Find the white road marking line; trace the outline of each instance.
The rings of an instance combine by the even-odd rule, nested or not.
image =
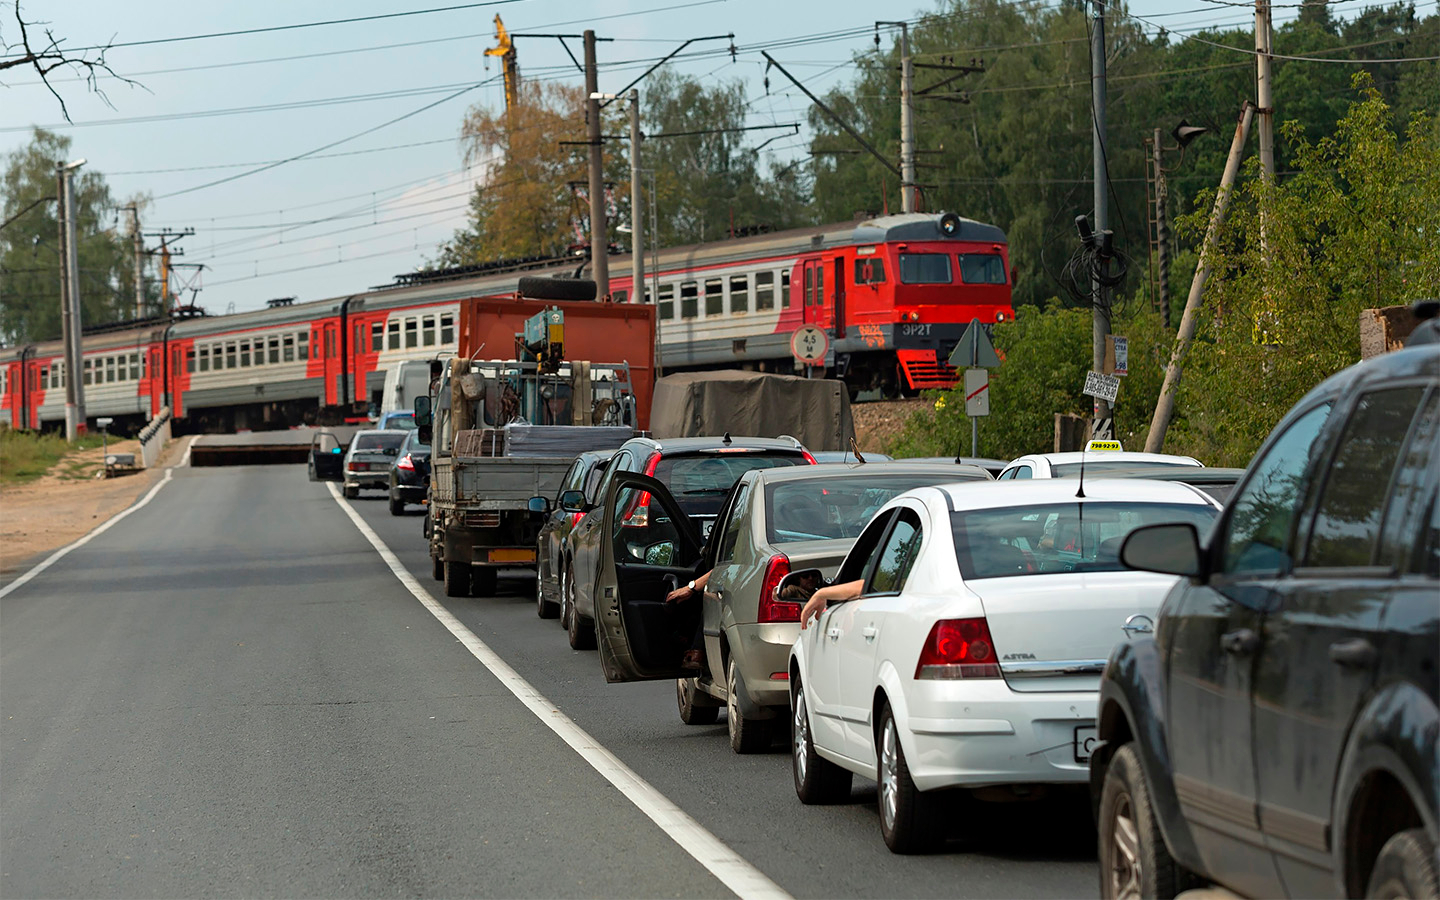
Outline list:
[[[401,583],[467,648],[512,694],[683,849],[739,897],[790,900],[790,895],[653,787],[551,703],[431,595],[404,566],[384,542],[343,497],[332,481],[326,484],[334,498]]]

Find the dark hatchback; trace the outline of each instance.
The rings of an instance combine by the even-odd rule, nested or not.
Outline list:
[[[1102,896],[1170,897],[1204,880],[1252,897],[1436,896],[1437,809],[1440,799],[1440,465],[1440,345],[1397,351],[1350,368],[1319,385],[1283,419],[1257,454],[1208,537],[1182,524],[1138,528],[1127,537],[1120,558],[1133,568],[1183,575],[1162,606],[1153,638],[1117,644],[1102,679],[1091,781],[1097,807]]]
[[[585,515],[577,509],[595,505],[595,490],[614,452],[606,450],[581,452],[564,477],[551,509],[546,515],[537,540],[537,614],[542,618],[555,618],[560,615],[561,574],[567,540],[572,529]]]
[[[411,429],[398,449],[396,458],[389,471],[389,509],[392,515],[404,515],[406,503],[422,503],[427,496],[430,466],[430,446],[420,440],[419,431]]]

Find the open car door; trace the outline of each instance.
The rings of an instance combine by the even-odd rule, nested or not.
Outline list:
[[[696,577],[695,566],[701,557],[701,541],[696,529],[665,487],[655,479],[636,473],[620,472],[615,476],[605,496],[595,598],[597,642],[602,669],[608,682],[671,679],[690,675],[679,667],[698,630],[702,604],[699,596],[671,606],[664,602],[666,594]]]
[[[321,430],[313,433],[309,457],[309,475],[311,481],[343,481],[343,461],[346,447],[333,432]]]

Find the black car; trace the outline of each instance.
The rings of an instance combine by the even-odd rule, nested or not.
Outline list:
[[[617,472],[639,472],[652,477],[666,486],[689,519],[702,531],[702,537],[707,534],[735,482],[746,472],[758,468],[814,464],[813,456],[794,438],[732,437],[728,433],[720,437],[699,437],[664,439],[634,438],[622,445],[616,452],[595,492],[595,498],[603,498]],[[568,639],[573,649],[595,649],[594,595],[604,510],[592,505],[584,506],[573,504],[561,506],[568,511],[586,513],[567,538],[565,563],[562,569],[562,620],[566,622]],[[640,527],[647,521],[648,505],[639,503],[624,516],[627,523]]]
[[[1204,880],[1253,897],[1433,897],[1437,894],[1436,849],[1440,797],[1440,473],[1440,345],[1397,351],[1348,369],[1313,389],[1273,430],[1203,543],[1192,526],[1139,527],[1128,536],[1120,554],[1126,566],[1183,576],[1161,607],[1153,638],[1118,643],[1102,679],[1097,720],[1100,746],[1091,758],[1091,784],[1097,812],[1102,896],[1170,897]]]
[[[389,471],[389,509],[392,515],[404,515],[406,503],[420,503],[426,500],[430,468],[430,446],[421,441],[417,430],[410,430],[399,447],[396,458]]]
[[[595,504],[595,490],[614,451],[586,451],[580,454],[567,472],[537,539],[537,614],[542,618],[555,618],[560,615],[560,576],[565,547],[571,530],[583,518],[584,512],[565,510],[564,505],[588,507]]]

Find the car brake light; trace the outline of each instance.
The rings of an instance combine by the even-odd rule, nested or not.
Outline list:
[[[770,558],[762,583],[758,608],[757,623],[786,622],[798,622],[803,605],[799,602],[777,600],[774,596],[781,580],[791,572],[790,562],[787,556],[778,553]]]
[[[965,679],[1001,677],[997,655],[985,617],[936,621],[921,651],[915,674],[915,679]]]
[[[368,471],[370,467],[368,462],[350,462],[347,467],[349,471]]]
[[[652,496],[647,490],[640,493],[636,499],[628,508],[622,517],[622,527],[648,527],[648,507]],[[661,458],[660,453],[654,453],[648,460],[643,474],[653,477]]]
[[[396,462],[396,468],[404,471],[413,472],[415,468],[411,455],[407,454]]]
[[[803,450],[802,453],[808,464],[814,465],[818,464],[817,461],[811,453],[807,450]]]

